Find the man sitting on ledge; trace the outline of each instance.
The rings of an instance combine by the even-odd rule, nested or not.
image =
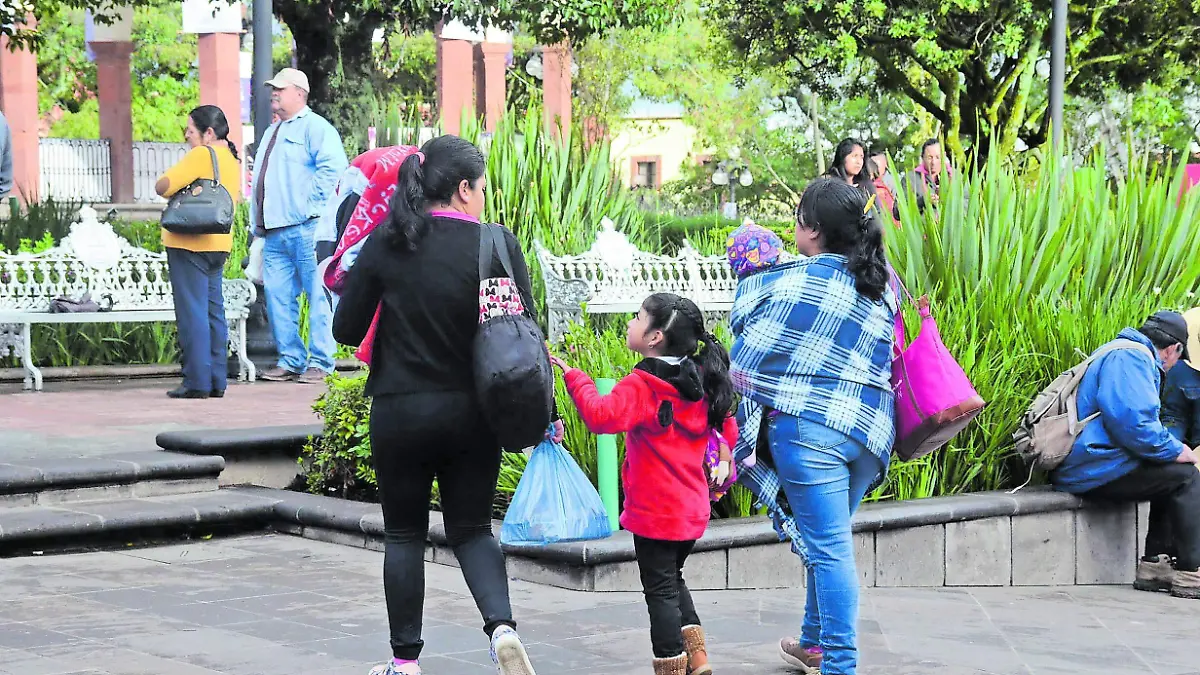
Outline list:
[[[1139,330],[1125,328],[1117,338],[1137,343],[1105,354],[1090,365],[1076,393],[1080,420],[1099,415],[1083,427],[1069,455],[1051,475],[1055,488],[1094,500],[1124,503],[1151,502],[1144,554],[1138,564],[1134,587],[1144,591],[1170,591],[1175,597],[1200,599],[1200,472],[1196,453],[1168,431],[1160,420],[1160,387],[1163,375],[1182,358],[1187,359],[1188,329],[1182,315],[1164,310],[1153,314]]]

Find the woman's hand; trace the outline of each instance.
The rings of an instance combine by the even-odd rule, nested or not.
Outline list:
[[[551,441],[556,444],[561,444],[565,435],[564,425],[561,419],[553,421],[551,429],[546,433],[546,439]]]
[[[549,357],[551,364],[564,372],[571,368],[564,360],[557,356],[551,353]]]

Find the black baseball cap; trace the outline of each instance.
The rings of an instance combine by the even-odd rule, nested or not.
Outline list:
[[[1188,349],[1189,333],[1187,323],[1183,316],[1177,312],[1166,310],[1160,310],[1149,317],[1143,326],[1143,330],[1155,330],[1183,346],[1182,359],[1191,360]]]

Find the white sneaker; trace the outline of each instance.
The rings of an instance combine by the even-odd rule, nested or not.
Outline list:
[[[495,630],[491,639],[491,657],[500,675],[535,675],[535,672],[524,647],[516,631],[511,627],[504,625]]]

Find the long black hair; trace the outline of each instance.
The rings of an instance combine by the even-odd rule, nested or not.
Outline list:
[[[393,246],[414,251],[434,221],[428,212],[429,206],[449,203],[464,179],[473,186],[484,175],[486,164],[483,155],[475,145],[458,136],[444,135],[433,139],[424,144],[419,152],[405,158],[399,170],[397,189],[391,200],[389,216],[379,225],[385,237]]]
[[[839,179],[833,178],[818,178],[808,185],[797,208],[797,218],[801,226],[818,231],[824,238],[824,249],[828,252],[847,256],[849,272],[854,276],[858,292],[869,299],[879,300],[883,297],[888,280],[887,265],[884,253],[882,229],[873,209],[868,208],[869,199],[863,192]]]
[[[237,147],[228,137],[230,126],[224,113],[217,105],[204,105],[194,108],[189,114],[189,118],[202,136],[208,129],[212,130],[217,140],[224,140],[234,158],[239,160],[239,153]]]
[[[826,173],[826,177],[840,178],[844,181],[849,178],[852,184],[868,195],[875,193],[874,185],[867,171],[867,162],[869,158],[865,144],[856,138],[848,137],[839,142],[835,149],[834,156],[830,168]],[[863,152],[863,166],[857,175],[850,177],[845,168],[845,161],[856,147]]]
[[[708,407],[708,422],[711,427],[719,429],[731,412],[734,399],[734,392],[729,374],[730,358],[724,346],[706,329],[703,314],[692,300],[670,293],[658,293],[648,297],[643,303],[642,308],[650,319],[650,330],[662,330],[664,336],[663,355],[684,358],[680,365],[684,369],[698,369]]]

